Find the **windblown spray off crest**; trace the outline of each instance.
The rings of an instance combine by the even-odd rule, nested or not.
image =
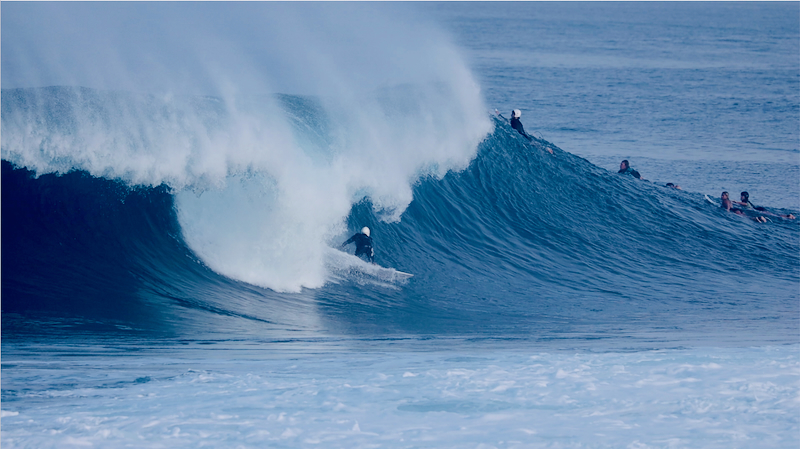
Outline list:
[[[442,34],[408,8],[391,5],[313,4],[129,4],[47,4],[4,4],[2,20],[3,95],[2,140],[3,158],[41,173],[79,170],[140,185],[166,184],[173,187],[178,218],[187,244],[212,269],[232,278],[286,292],[325,284],[333,258],[325,255],[331,243],[346,233],[343,223],[353,203],[368,195],[389,221],[397,220],[413,198],[411,187],[421,175],[443,176],[450,169],[464,169],[475,155],[477,145],[491,128],[478,87],[456,50]],[[275,97],[267,92],[302,93]],[[38,88],[51,85],[86,87]]]

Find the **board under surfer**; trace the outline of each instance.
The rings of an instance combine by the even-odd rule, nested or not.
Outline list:
[[[362,228],[361,232],[355,234],[340,246],[344,247],[350,243],[355,243],[356,245],[355,256],[359,257],[374,264],[374,250],[372,244],[372,239],[370,236],[370,229],[366,226]]]

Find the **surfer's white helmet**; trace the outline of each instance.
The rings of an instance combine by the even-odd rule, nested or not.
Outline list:
[[[369,237],[370,235],[370,229],[367,227],[363,227],[361,231],[362,234],[364,234]]]
[[[518,109],[516,109],[512,111],[512,118],[519,118],[521,115],[521,111]]]

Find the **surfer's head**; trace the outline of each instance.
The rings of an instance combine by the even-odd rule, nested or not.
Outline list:
[[[743,202],[745,202],[749,201],[749,193],[745,191],[744,191],[740,193],[741,197],[741,201]]]
[[[620,170],[627,170],[629,167],[629,161],[627,160],[623,160],[620,164]]]
[[[362,234],[364,234],[369,237],[370,235],[370,229],[367,227],[363,227],[361,231]]]
[[[730,199],[729,200],[729,195],[727,191],[723,191],[721,195],[721,207],[730,210],[732,206],[732,203]]]
[[[512,118],[519,118],[521,115],[521,111],[518,109],[514,109],[511,114]]]

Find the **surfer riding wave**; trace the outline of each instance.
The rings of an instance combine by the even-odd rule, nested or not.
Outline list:
[[[366,226],[362,228],[361,233],[356,233],[341,245],[343,247],[351,243],[355,243],[356,245],[355,255],[365,260],[374,264],[374,250],[372,244],[372,239],[370,236],[370,229]]]

